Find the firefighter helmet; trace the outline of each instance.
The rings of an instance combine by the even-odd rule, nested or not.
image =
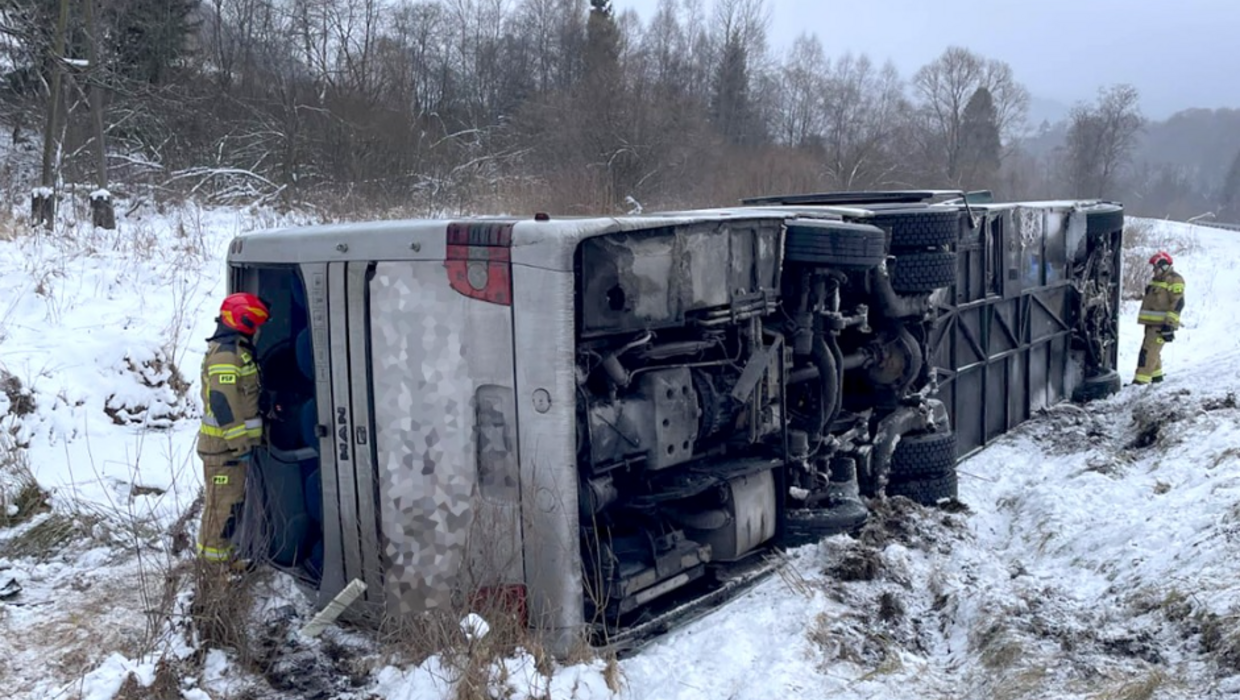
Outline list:
[[[250,336],[257,331],[260,326],[269,319],[269,311],[267,305],[255,295],[243,292],[229,295],[223,300],[220,311],[220,322],[226,326]]]
[[[1173,264],[1172,258],[1166,251],[1159,251],[1152,256],[1149,260],[1149,265],[1156,266],[1163,264],[1170,266]]]

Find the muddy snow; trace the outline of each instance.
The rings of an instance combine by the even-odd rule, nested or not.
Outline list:
[[[0,241],[0,606],[0,673],[8,697],[102,700],[136,698],[385,698],[415,700],[459,697],[676,699],[806,697],[859,698],[1221,698],[1240,694],[1240,402],[1240,338],[1232,329],[1240,280],[1226,264],[1240,252],[1236,233],[1158,221],[1142,222],[1181,250],[1176,266],[1188,280],[1184,328],[1164,353],[1167,382],[1151,387],[1128,387],[1104,402],[1053,407],[961,464],[961,505],[929,510],[898,498],[883,505],[858,537],[840,536],[784,553],[784,568],[729,604],[620,661],[587,656],[557,665],[531,648],[486,661],[410,648],[401,638],[333,627],[314,640],[296,632],[315,611],[285,577],[261,571],[248,575],[243,593],[227,597],[200,580],[189,563],[200,475],[192,450],[197,415],[196,371],[222,282],[222,253],[235,231],[280,223],[272,216],[245,211],[193,209],[159,215],[136,208],[113,234],[71,225],[64,231]],[[1121,373],[1130,380],[1140,340],[1134,302],[1123,307]],[[215,611],[212,624],[189,624],[205,607]]]

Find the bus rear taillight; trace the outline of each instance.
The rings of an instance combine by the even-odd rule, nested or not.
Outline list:
[[[476,589],[471,601],[471,609],[486,619],[500,615],[507,616],[525,628],[529,624],[526,586],[519,584],[496,585]]]
[[[511,305],[512,296],[510,251],[513,223],[453,223],[448,226],[445,264],[452,288],[469,297],[501,305]]]

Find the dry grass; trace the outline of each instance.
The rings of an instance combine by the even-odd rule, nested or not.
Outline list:
[[[1121,279],[1122,295],[1125,300],[1141,300],[1150,277],[1149,257],[1154,253],[1161,250],[1169,253],[1175,258],[1200,251],[1200,243],[1195,237],[1173,235],[1165,229],[1157,228],[1148,222],[1126,219],[1122,257],[1123,263]]]
[[[27,390],[18,378],[0,368],[0,391],[8,402],[7,416],[15,420],[7,428],[0,424],[0,528],[12,527],[30,520],[36,516],[49,511],[49,494],[39,486],[30,467],[27,449],[29,445],[19,439],[20,425],[17,421],[34,412],[36,405],[33,393]],[[7,548],[8,543],[1,543],[0,552]]]
[[[1123,681],[1115,687],[1096,694],[1088,696],[1089,700],[1150,700],[1155,697],[1156,692],[1167,683],[1168,679],[1164,673],[1158,670],[1152,670],[1139,679]]]
[[[0,429],[0,528],[12,527],[28,521],[38,515],[49,511],[49,494],[40,487],[31,471],[26,450],[11,433]]]
[[[384,618],[380,623],[378,636],[383,658],[419,666],[429,657],[437,655],[449,675],[445,680],[455,685],[458,700],[491,700],[493,689],[506,687],[510,681],[505,661],[526,653],[542,677],[549,679],[553,661],[539,640],[510,605],[498,600],[490,601],[475,599],[472,604],[413,616]],[[461,623],[471,614],[481,618],[487,626],[484,634],[471,634],[468,626]],[[618,665],[608,676],[608,684],[619,683]],[[538,689],[522,689],[536,696]]]
[[[153,682],[148,686],[143,688],[136,675],[131,672],[126,678],[121,687],[114,696],[115,700],[179,700],[182,696],[180,690],[180,679],[183,673],[178,661],[164,657],[157,662]]]
[[[806,634],[808,639],[822,654],[822,668],[827,668],[838,660],[872,668],[875,674],[892,672],[899,669],[898,643],[886,633],[884,628],[864,613],[852,612],[839,615],[823,612],[816,615]]]
[[[14,241],[27,229],[26,222],[16,216],[7,207],[0,207],[0,241]]]
[[[1208,654],[1214,657],[1218,664],[1232,673],[1240,671],[1240,621],[1240,615],[1220,615],[1210,612],[1197,613],[1197,622],[1200,628],[1202,648]]]
[[[188,574],[192,582],[194,597],[190,609],[190,622],[197,635],[201,653],[212,648],[233,650],[243,665],[250,665],[256,657],[255,640],[250,630],[253,623],[250,613],[254,600],[252,575],[240,574],[234,575],[226,565],[195,559],[189,566]]]
[[[47,561],[61,552],[71,543],[88,539],[92,536],[96,522],[88,519],[83,519],[69,514],[53,512],[34,522],[20,533],[0,542],[0,557],[15,559],[20,558],[28,558],[41,562]]]

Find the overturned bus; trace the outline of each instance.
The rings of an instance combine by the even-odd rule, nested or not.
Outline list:
[[[322,604],[356,578],[368,586],[349,614],[361,621],[465,610],[483,600],[504,602],[561,653],[582,641],[623,647],[728,596],[767,572],[770,549],[859,528],[874,498],[903,496],[927,505],[957,497],[956,462],[1052,403],[1105,396],[1120,388],[1115,368],[1123,209],[1107,202],[983,203],[957,193],[902,191],[759,198],[734,208],[597,218],[495,217],[340,224],[243,233],[229,247],[230,291],[250,291],[267,300],[273,313],[257,342],[269,423],[267,444],[256,457],[240,538],[248,554],[292,575]]]

